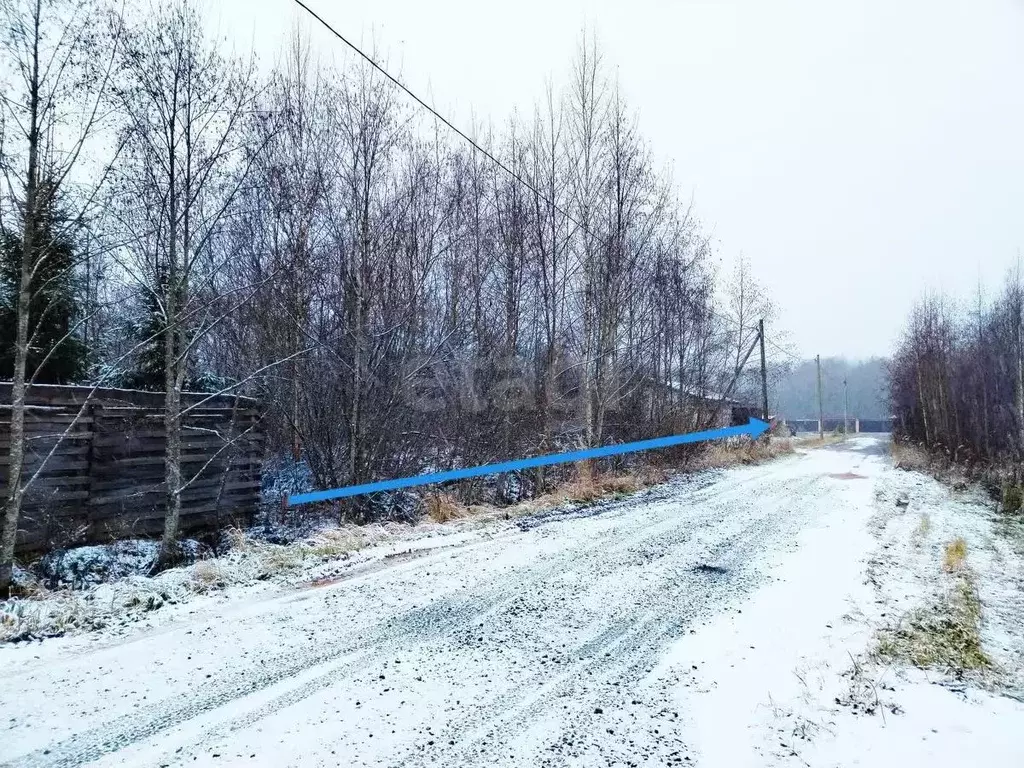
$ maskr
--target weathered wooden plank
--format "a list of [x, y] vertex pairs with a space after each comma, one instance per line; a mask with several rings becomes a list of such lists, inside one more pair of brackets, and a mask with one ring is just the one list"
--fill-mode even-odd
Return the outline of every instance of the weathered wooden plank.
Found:
[[[96, 469], [98, 477], [105, 473], [123, 473], [127, 468], [136, 467], [144, 468], [150, 466], [162, 467], [165, 461], [165, 455], [162, 451], [160, 454], [151, 456], [145, 455], [116, 458], [104, 463]], [[212, 454], [204, 452], [205, 453], [182, 453], [182, 464], [186, 465], [206, 463]], [[252, 464], [259, 464], [255, 460]]]
[[[162, 430], [134, 430], [124, 434], [98, 434], [92, 439], [97, 448], [115, 447], [127, 444], [150, 448], [161, 447], [165, 444], [166, 436]], [[182, 435], [182, 445], [195, 448], [206, 447], [220, 448], [230, 441], [237, 445], [246, 443], [255, 444], [262, 443], [264, 438], [262, 434], [251, 433], [243, 437], [233, 438], [231, 436], [221, 437], [209, 433], [197, 436], [186, 433]]]
[[[78, 474], [66, 476], [64, 475], [49, 475], [41, 472], [29, 486], [29, 493], [36, 493], [57, 488], [65, 488], [73, 486], [86, 486], [90, 484], [90, 478], [86, 475]], [[0, 493], [5, 492], [0, 489]]]
[[[228, 406], [218, 406], [220, 405], [192, 407], [192, 404], [183, 404], [183, 408], [187, 407], [191, 409], [185, 414], [187, 417], [197, 413], [224, 414], [232, 414], [261, 415], [258, 409], [243, 407], [235, 409]], [[158, 407], [130, 405], [116, 406], [101, 406], [100, 415], [105, 416], [117, 416], [123, 413], [131, 413], [135, 412], [159, 415], [162, 419], [163, 403]]]
[[[164, 393], [138, 390], [129, 390], [101, 387], [66, 385], [45, 385], [35, 384], [28, 389], [26, 399], [30, 405], [52, 405], [60, 403], [80, 403], [88, 399], [96, 402], [130, 404], [146, 404], [160, 407], [164, 401]], [[215, 394], [186, 392], [181, 395], [184, 404], [193, 404], [204, 400], [208, 403], [227, 407], [236, 402], [241, 406], [256, 407], [257, 403], [254, 399], [242, 395], [228, 394]], [[10, 403], [12, 383], [8, 382], [0, 382], [0, 401]]]
[[[210, 501], [202, 504], [197, 504], [189, 507], [188, 511], [183, 511], [180, 520], [180, 526], [184, 529], [198, 517], [209, 516], [211, 524], [218, 518], [222, 521], [235, 516], [242, 516], [251, 514], [243, 501], [230, 503], [224, 503], [218, 507], [215, 502]], [[163, 508], [149, 507], [139, 509], [131, 513], [121, 512], [111, 515], [91, 511], [90, 516], [93, 525], [119, 524], [111, 521], [127, 522], [158, 521], [162, 524], [166, 514]]]
[[89, 508], [85, 505], [79, 502], [64, 502], [58, 507], [41, 507], [34, 510], [44, 517], [47, 525], [67, 525], [69, 520], [82, 519], [87, 521], [89, 514]]
[[[82, 416], [76, 418], [76, 414], [60, 413], [52, 413], [40, 414], [29, 411], [26, 415], [25, 422], [26, 429], [36, 428], [43, 425], [61, 425], [62, 430], [72, 423], [76, 426], [89, 427], [94, 423], [94, 418], [90, 416]], [[0, 432], [5, 432], [10, 429], [11, 421], [0, 412]]]
[[[69, 504], [74, 507], [88, 498], [89, 492], [87, 488], [80, 487], [76, 489], [49, 489], [39, 493], [30, 493], [25, 496], [23, 502], [23, 509], [44, 510], [55, 509], [60, 505]], [[0, 499], [6, 498], [6, 494], [0, 494]]]
[[[60, 458], [78, 458], [85, 457], [88, 452], [88, 445], [69, 445], [67, 446], [59, 446], [50, 458], [50, 461]], [[49, 453], [49, 450], [37, 452], [33, 451], [26, 454], [26, 465], [38, 466], [38, 463], [45, 459]], [[9, 456], [0, 454], [0, 466], [9, 466]]]
[[[52, 457], [44, 463], [41, 457], [30, 462], [26, 462], [24, 474], [34, 474], [38, 472], [40, 476], [66, 476], [74, 472], [73, 467], [82, 464], [88, 464], [88, 456], [84, 453], [67, 456], [58, 455]], [[85, 475], [90, 474], [87, 467], [76, 472]]]
[[[108, 480], [100, 482], [93, 482], [91, 486], [93, 492], [98, 495], [103, 495], [113, 491], [129, 490], [133, 488], [143, 489], [156, 484], [163, 488], [164, 479], [163, 475], [151, 476], [145, 482], [134, 476], [116, 480]], [[260, 481], [258, 476], [229, 475], [224, 485], [229, 488], [238, 487], [259, 487]], [[199, 479], [190, 484], [189, 488], [194, 489], [212, 487], [217, 487], [224, 481], [221, 472], [214, 476], [201, 475]]]
[[[81, 477], [89, 477], [89, 473], [82, 470], [87, 467], [57, 466], [51, 461], [41, 468], [37, 466], [27, 466], [23, 472], [22, 478], [36, 477], [38, 481], [48, 480], [53, 481]], [[6, 480], [8, 476], [7, 467], [0, 467], [0, 479]], [[88, 465], [87, 461], [75, 462], [80, 465]]]
[[[84, 441], [90, 441], [94, 435], [90, 432], [74, 432], [64, 435], [60, 432], [50, 433], [37, 433], [29, 432], [26, 436], [26, 441], [29, 448], [34, 446], [47, 444], [47, 450], [52, 446], [54, 442], [71, 442], [80, 443]], [[0, 435], [0, 449], [5, 450], [9, 450], [11, 440], [8, 433]]]
[[[116, 502], [122, 502], [130, 500], [142, 503], [151, 502], [154, 497], [163, 497], [166, 492], [163, 487], [143, 486], [135, 488], [131, 488], [103, 493], [94, 493], [90, 499], [90, 506], [99, 507]], [[217, 497], [220, 492], [220, 481], [211, 481], [202, 485], [196, 483], [180, 493], [183, 502]], [[224, 495], [228, 495], [228, 491], [247, 489], [255, 489], [259, 487], [257, 481], [243, 481], [236, 483], [231, 483], [224, 490]]]
[[[119, 491], [110, 491], [104, 494], [93, 494], [89, 500], [89, 506], [96, 509], [115, 506], [164, 504], [165, 492], [162, 484], [158, 486], [144, 486], [132, 489], [123, 489]], [[211, 486], [187, 489], [181, 493], [183, 504], [201, 499], [215, 499], [219, 494], [223, 498], [232, 498], [236, 496], [243, 496], [254, 499], [259, 497], [259, 487], [255, 481], [241, 481], [222, 491], [218, 486]]]

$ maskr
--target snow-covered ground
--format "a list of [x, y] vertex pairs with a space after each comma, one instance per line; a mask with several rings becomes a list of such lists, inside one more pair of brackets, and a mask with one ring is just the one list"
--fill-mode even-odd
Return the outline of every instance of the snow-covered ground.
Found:
[[[607, 765], [1024, 766], [1024, 706], [1016, 697], [1024, 664], [1024, 563], [1014, 529], [998, 522], [982, 499], [953, 495], [930, 478], [891, 469], [882, 438], [864, 436], [768, 464], [679, 479], [620, 502], [535, 519], [420, 530], [412, 541], [394, 533], [342, 562], [322, 562], [302, 578], [324, 577], [313, 587], [264, 580], [151, 611], [145, 620], [69, 637], [0, 647], [0, 765], [176, 765], [599, 766]], [[967, 542], [967, 560], [983, 604], [982, 639], [997, 671], [961, 681], [875, 659], [876, 631], [942, 594], [950, 575], [942, 571], [943, 544], [958, 536]]]

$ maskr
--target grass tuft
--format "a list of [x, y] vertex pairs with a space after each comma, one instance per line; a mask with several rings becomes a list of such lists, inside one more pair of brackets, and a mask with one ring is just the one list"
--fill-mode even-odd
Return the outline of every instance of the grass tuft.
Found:
[[1020, 511], [1024, 505], [1024, 488], [1015, 484], [1008, 484], [1004, 486], [1002, 496], [1002, 511], [1006, 513], [1015, 513]]
[[428, 517], [436, 523], [444, 523], [467, 516], [468, 510], [451, 494], [440, 492], [435, 493], [429, 493], [424, 496], [424, 503], [426, 507]]
[[930, 608], [917, 611], [906, 618], [897, 628], [880, 632], [875, 653], [883, 659], [906, 661], [919, 668], [942, 668], [960, 677], [965, 671], [986, 669], [992, 666], [991, 660], [982, 648], [979, 630], [981, 613], [981, 603], [970, 581], [962, 578], [946, 600]]
[[226, 586], [226, 580], [220, 567], [214, 561], [201, 561], [194, 564], [191, 570], [191, 578], [193, 589], [199, 593], [215, 589], [220, 589]]
[[959, 537], [945, 545], [944, 551], [943, 566], [946, 571], [951, 572], [961, 570], [964, 566], [965, 559], [967, 554], [967, 546], [966, 542], [963, 538]]
[[955, 573], [951, 588], [945, 596], [929, 607], [912, 612], [895, 627], [879, 631], [874, 652], [879, 659], [906, 662], [920, 668], [941, 668], [961, 678], [966, 671], [990, 669], [993, 663], [982, 647], [980, 632], [982, 605], [970, 573], [965, 566], [967, 550], [966, 542], [960, 537], [946, 544], [943, 561], [944, 570]]
[[367, 544], [367, 540], [360, 530], [347, 527], [335, 529], [326, 529], [319, 532], [310, 539], [307, 553], [312, 556], [328, 559], [347, 556], [351, 553], [363, 549]]

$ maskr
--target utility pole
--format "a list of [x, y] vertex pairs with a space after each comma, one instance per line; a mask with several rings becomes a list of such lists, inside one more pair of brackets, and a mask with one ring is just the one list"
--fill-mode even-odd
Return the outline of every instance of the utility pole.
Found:
[[818, 410], [819, 416], [818, 420], [819, 434], [819, 439], [824, 440], [823, 417], [822, 386], [820, 358], [820, 355], [816, 355], [817, 377], [817, 388]]
[[764, 321], [762, 318], [759, 322], [759, 338], [760, 346], [761, 368], [762, 400], [763, 416], [763, 420], [767, 422], [769, 418], [766, 360], [764, 328]]
[[847, 380], [845, 377], [843, 382], [844, 390], [844, 429], [843, 434], [845, 439], [848, 433], [848, 393]]

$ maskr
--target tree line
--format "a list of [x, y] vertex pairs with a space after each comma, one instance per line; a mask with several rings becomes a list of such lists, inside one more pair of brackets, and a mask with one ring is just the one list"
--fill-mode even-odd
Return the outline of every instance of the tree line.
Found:
[[[857, 361], [839, 357], [821, 358], [822, 410], [826, 417], [841, 417], [847, 408], [851, 418], [887, 420], [890, 415], [888, 396], [887, 361], [881, 357]], [[817, 419], [819, 415], [817, 380], [817, 364], [815, 360], [802, 360], [789, 367], [778, 383], [778, 411], [789, 419]]]
[[958, 303], [943, 295], [929, 295], [917, 303], [910, 316], [889, 370], [891, 397], [897, 418], [898, 437], [916, 441], [956, 462], [996, 469], [1019, 467], [1024, 457], [1024, 292], [1019, 265], [1007, 275], [994, 299], [986, 302], [980, 288], [975, 302]]
[[[499, 163], [449, 135], [368, 65], [336, 66], [320, 60], [298, 29], [284, 40], [274, 68], [223, 51], [194, 2], [104, 4], [95, 0], [0, 0], [5, 83], [0, 130], [0, 378], [12, 380], [7, 484], [0, 552], [0, 589], [9, 581], [20, 505], [32, 478], [25, 477], [25, 394], [34, 384], [71, 383], [156, 390], [164, 397], [166, 516], [162, 561], [173, 561], [182, 507], [182, 391], [239, 392], [260, 399], [271, 452], [305, 462], [321, 487], [655, 434], [712, 418], [706, 402], [738, 380], [741, 357], [770, 306], [741, 262], [725, 312], [715, 310], [716, 276], [709, 239], [640, 131], [637, 118], [591, 35], [581, 36], [564, 85], [548, 84], [530, 114], [517, 114], [501, 126], [475, 125], [470, 133]], [[369, 512], [356, 503], [345, 510], [356, 518]]]

